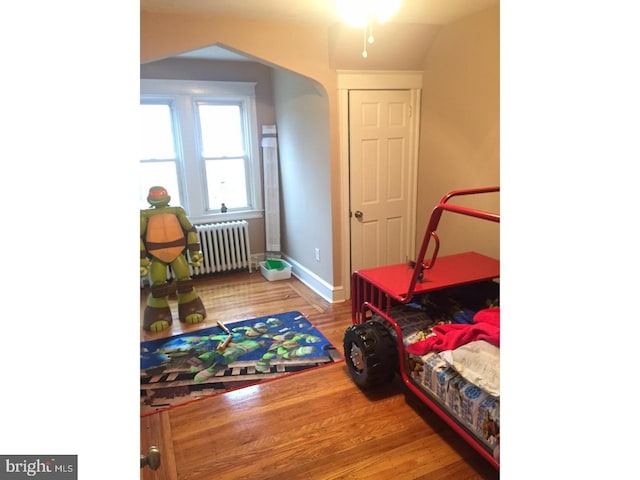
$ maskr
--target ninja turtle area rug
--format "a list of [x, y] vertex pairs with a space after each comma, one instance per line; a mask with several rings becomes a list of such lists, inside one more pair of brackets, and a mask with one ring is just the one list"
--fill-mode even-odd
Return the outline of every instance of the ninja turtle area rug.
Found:
[[196, 331], [141, 343], [140, 355], [141, 377], [141, 417], [170, 408], [211, 396], [344, 360], [341, 354], [300, 312], [294, 311], [275, 315], [223, 324]]

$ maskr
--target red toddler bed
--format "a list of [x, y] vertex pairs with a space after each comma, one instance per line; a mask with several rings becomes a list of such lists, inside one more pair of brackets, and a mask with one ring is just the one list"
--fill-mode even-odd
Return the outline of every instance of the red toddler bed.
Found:
[[[433, 210], [417, 260], [413, 262], [357, 271], [352, 274], [352, 324], [345, 332], [343, 346], [349, 372], [354, 383], [364, 389], [390, 381], [396, 373], [400, 374], [406, 386], [446, 422], [495, 467], [499, 470], [499, 429], [500, 421], [499, 364], [500, 327], [499, 314], [499, 261], [472, 251], [438, 258], [439, 240], [436, 230], [444, 211], [465, 215], [499, 223], [499, 215], [449, 203], [451, 199], [459, 196], [499, 193], [499, 186], [455, 191], [448, 193]], [[424, 262], [431, 240], [435, 244], [430, 260]]]

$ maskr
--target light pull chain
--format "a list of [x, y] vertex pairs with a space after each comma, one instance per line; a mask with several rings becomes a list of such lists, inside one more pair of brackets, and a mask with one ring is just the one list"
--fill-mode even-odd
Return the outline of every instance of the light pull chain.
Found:
[[367, 30], [366, 26], [363, 30], [363, 46], [362, 57], [366, 59], [368, 55], [367, 50]]
[[375, 40], [373, 33], [373, 20], [369, 19], [366, 25], [363, 30], [363, 48], [362, 57], [367, 59], [368, 55], [367, 48], [367, 44], [373, 44]]
[[357, 35], [357, 29], [363, 29], [363, 47], [361, 52], [362, 58], [366, 59], [368, 56], [368, 49], [370, 45], [374, 44], [375, 39], [374, 34], [374, 23], [384, 24], [392, 18], [400, 8], [403, 0], [331, 0], [336, 3], [337, 13], [341, 19], [346, 25], [355, 29], [353, 32]]

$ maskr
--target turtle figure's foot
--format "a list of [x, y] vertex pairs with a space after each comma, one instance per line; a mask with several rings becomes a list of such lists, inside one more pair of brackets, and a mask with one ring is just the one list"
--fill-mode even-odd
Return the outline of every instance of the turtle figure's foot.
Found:
[[203, 304], [200, 298], [198, 296], [192, 300], [187, 302], [178, 304], [178, 309], [179, 317], [180, 321], [189, 324], [195, 324], [200, 323], [204, 320], [206, 316], [206, 312]]
[[147, 305], [144, 311], [143, 328], [148, 331], [159, 332], [166, 330], [172, 325], [172, 317], [170, 307], [155, 307]]

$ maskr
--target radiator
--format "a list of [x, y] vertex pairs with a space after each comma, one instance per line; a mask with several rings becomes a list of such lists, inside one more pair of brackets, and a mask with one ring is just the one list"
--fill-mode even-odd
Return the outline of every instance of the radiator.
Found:
[[251, 258], [248, 225], [248, 221], [242, 220], [207, 224], [195, 225], [204, 259], [202, 265], [196, 268], [190, 267], [191, 275], [195, 276], [218, 272], [248, 268], [251, 273]]

